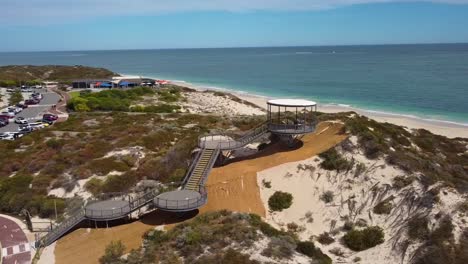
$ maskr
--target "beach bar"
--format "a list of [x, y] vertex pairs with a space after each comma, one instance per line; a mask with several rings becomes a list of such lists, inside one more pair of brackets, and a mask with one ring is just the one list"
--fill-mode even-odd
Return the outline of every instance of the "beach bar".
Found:
[[313, 113], [317, 111], [317, 104], [312, 101], [300, 99], [275, 99], [267, 101], [267, 118], [268, 130], [272, 133], [282, 135], [293, 135], [309, 133], [313, 132], [317, 123]]

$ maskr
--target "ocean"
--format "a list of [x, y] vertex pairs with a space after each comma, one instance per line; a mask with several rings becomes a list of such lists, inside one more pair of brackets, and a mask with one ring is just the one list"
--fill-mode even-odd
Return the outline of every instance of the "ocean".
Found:
[[322, 104], [349, 106], [366, 110], [413, 116], [421, 118], [447, 121], [468, 124], [468, 44], [431, 44], [429, 45], [384, 45], [256, 48], [184, 49], [150, 50], [76, 51], [58, 52], [30, 52], [0, 53], [0, 65], [26, 64], [33, 65], [57, 64], [62, 65], [82, 65], [104, 67], [121, 74], [137, 75], [182, 81], [201, 87], [230, 90], [268, 97], [307, 98]]

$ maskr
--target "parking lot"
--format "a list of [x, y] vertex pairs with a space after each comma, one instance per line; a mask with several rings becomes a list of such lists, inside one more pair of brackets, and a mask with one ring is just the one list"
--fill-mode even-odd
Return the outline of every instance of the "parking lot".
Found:
[[[36, 120], [42, 119], [42, 115], [48, 111], [52, 105], [57, 104], [58, 100], [60, 99], [59, 95], [53, 92], [47, 91], [44, 89], [36, 89], [33, 91], [38, 92], [43, 94], [43, 99], [36, 105], [30, 105], [25, 109], [14, 117], [21, 117], [25, 118], [28, 122], [32, 122]], [[18, 132], [18, 124], [14, 123], [14, 119], [10, 119], [10, 121], [8, 125], [0, 128], [0, 132]], [[27, 99], [27, 97], [24, 98]]]

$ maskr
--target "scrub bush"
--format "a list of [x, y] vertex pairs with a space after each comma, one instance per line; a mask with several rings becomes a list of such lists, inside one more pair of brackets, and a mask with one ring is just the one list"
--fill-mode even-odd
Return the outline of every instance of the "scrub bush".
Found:
[[290, 193], [283, 192], [279, 191], [277, 191], [269, 198], [268, 203], [270, 210], [275, 211], [281, 211], [288, 208], [292, 205], [293, 197]]
[[343, 240], [347, 246], [351, 249], [356, 251], [360, 251], [368, 249], [384, 242], [384, 234], [383, 229], [377, 226], [372, 226], [359, 231], [355, 229], [348, 232], [343, 238]]

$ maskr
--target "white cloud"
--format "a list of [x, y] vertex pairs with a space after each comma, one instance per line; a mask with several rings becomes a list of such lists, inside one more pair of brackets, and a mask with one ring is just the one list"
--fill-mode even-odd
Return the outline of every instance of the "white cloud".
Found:
[[352, 0], [0, 0], [0, 7], [1, 11], [0, 21], [10, 24], [23, 23], [30, 24], [41, 23], [37, 20], [56, 21], [69, 18], [74, 19], [102, 16], [135, 15], [145, 15], [195, 11], [218, 11], [239, 12], [264, 10], [277, 11], [302, 11], [326, 9], [358, 4], [371, 3], [402, 2], [433, 2], [455, 4], [468, 4], [468, 0]]

